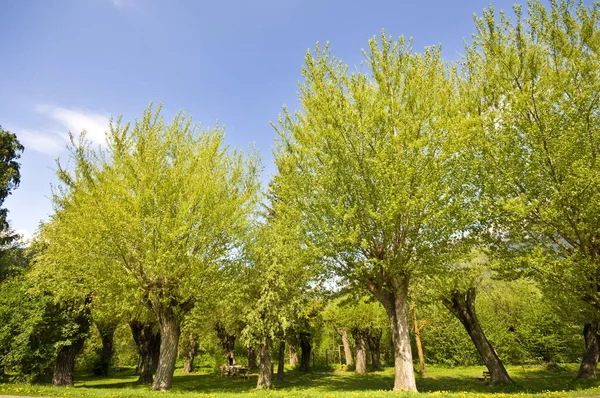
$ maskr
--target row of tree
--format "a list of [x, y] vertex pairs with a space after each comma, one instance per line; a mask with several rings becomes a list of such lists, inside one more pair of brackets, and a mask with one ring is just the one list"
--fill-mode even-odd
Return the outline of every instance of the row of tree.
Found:
[[[141, 368], [156, 372], [151, 388], [163, 391], [171, 387], [180, 340], [194, 346], [193, 331], [221, 308], [236, 308], [243, 313], [241, 336], [259, 355], [258, 388], [271, 386], [271, 353], [279, 340], [279, 363], [290, 337], [296, 335], [301, 351], [310, 352], [309, 320], [322, 310], [323, 301], [316, 299], [323, 290], [340, 290], [356, 298], [352, 316], [333, 311], [328, 315], [342, 337], [354, 336], [356, 371], [365, 372], [367, 345], [375, 367], [379, 366], [378, 341], [382, 334], [372, 300], [380, 302], [390, 327], [395, 371], [394, 390], [416, 391], [410, 331], [419, 337], [420, 325], [410, 307], [411, 297], [427, 302], [440, 302], [463, 324], [490, 373], [492, 384], [511, 380], [479, 322], [474, 306], [480, 281], [492, 278], [533, 281], [555, 307], [567, 306], [584, 328], [586, 349], [578, 377], [594, 377], [598, 356], [598, 321], [600, 274], [600, 166], [596, 160], [600, 149], [600, 7], [554, 1], [548, 9], [539, 1], [532, 1], [525, 17], [517, 6], [515, 22], [489, 8], [476, 21], [476, 32], [461, 62], [452, 65], [442, 60], [438, 46], [417, 54], [403, 37], [395, 41], [383, 34], [369, 42], [364, 71], [352, 72], [325, 47], [306, 54], [299, 96], [301, 110], [293, 114], [285, 109], [275, 126], [279, 135], [274, 152], [277, 170], [264, 199], [260, 192], [260, 160], [253, 149], [244, 152], [226, 147], [222, 128], [200, 129], [180, 112], [169, 124], [150, 106], [135, 123], [111, 122], [106, 148], [91, 147], [84, 137], [71, 137], [70, 163], [57, 165], [61, 184], [53, 190], [54, 215], [43, 224], [29, 250], [32, 262], [24, 278], [23, 303], [32, 295], [46, 298], [45, 311], [56, 308], [69, 315], [61, 330], [69, 336], [57, 349], [54, 384], [71, 384], [75, 357], [88, 333], [90, 312], [104, 335], [110, 336], [116, 319], [139, 323], [131, 327], [139, 347], [151, 347], [156, 323], [160, 338], [158, 359], [144, 359]], [[232, 339], [221, 329], [224, 350]]]

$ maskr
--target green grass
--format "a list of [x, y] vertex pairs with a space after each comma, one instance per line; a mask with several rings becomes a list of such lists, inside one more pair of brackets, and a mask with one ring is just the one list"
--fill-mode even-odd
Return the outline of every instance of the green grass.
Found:
[[[345, 397], [393, 397], [412, 396], [412, 394], [395, 393], [390, 391], [393, 384], [393, 368], [388, 368], [383, 371], [370, 373], [366, 376], [358, 376], [350, 372], [340, 371], [314, 372], [306, 375], [295, 371], [286, 372], [285, 382], [275, 381], [273, 391], [255, 391], [256, 375], [247, 379], [222, 377], [218, 374], [206, 373], [183, 374], [180, 370], [176, 371], [172, 390], [166, 395], [180, 397], [233, 397], [237, 398], [256, 397], [287, 397], [294, 398], [307, 397], [322, 398]], [[574, 381], [576, 365], [564, 366], [564, 372], [549, 372], [538, 366], [516, 367], [509, 367], [508, 370], [516, 384], [512, 386], [488, 386], [478, 379], [482, 375], [483, 367], [449, 368], [429, 367], [429, 378], [417, 378], [417, 385], [420, 392], [419, 397], [445, 396], [450, 397], [493, 397], [497, 398], [512, 397], [579, 397], [600, 395], [600, 381], [578, 383]], [[86, 397], [152, 397], [165, 396], [165, 393], [148, 391], [148, 386], [136, 384], [136, 377], [130, 369], [112, 375], [108, 378], [78, 375], [75, 388], [53, 388], [46, 385], [35, 385], [6, 383], [0, 384], [0, 394], [16, 395]]]

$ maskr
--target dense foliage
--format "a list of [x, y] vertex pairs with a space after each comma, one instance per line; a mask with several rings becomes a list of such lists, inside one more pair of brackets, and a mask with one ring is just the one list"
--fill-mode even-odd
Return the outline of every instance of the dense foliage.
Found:
[[[530, 1], [527, 15], [517, 6], [514, 21], [490, 7], [474, 21], [476, 31], [459, 64], [446, 63], [438, 46], [417, 53], [406, 38], [373, 37], [365, 54], [364, 68], [354, 71], [333, 55], [329, 45], [306, 53], [299, 90], [299, 111], [285, 109], [274, 126], [279, 135], [274, 150], [277, 171], [262, 196], [259, 155], [227, 147], [223, 129], [198, 127], [181, 112], [169, 123], [151, 105], [131, 124], [113, 119], [103, 147], [92, 146], [83, 135], [72, 135], [69, 162], [58, 161], [59, 186], [53, 192], [54, 212], [27, 249], [16, 242], [6, 219], [7, 209], [0, 209], [0, 363], [7, 375], [37, 381], [52, 374], [53, 385], [72, 385], [76, 357], [80, 370], [106, 376], [120, 367], [135, 367], [141, 384], [152, 383], [152, 389], [170, 390], [178, 359], [187, 374], [199, 369], [239, 375], [258, 370], [257, 388], [272, 388], [276, 361], [278, 383], [284, 380], [286, 365], [299, 371], [341, 368], [362, 375], [394, 366], [393, 390], [417, 391], [413, 354], [418, 354], [421, 380], [427, 377], [426, 364], [450, 366], [485, 365], [491, 383], [513, 384], [504, 364], [543, 363], [558, 371], [562, 362], [581, 362], [577, 378], [594, 380], [600, 351], [600, 162], [600, 7], [555, 0], [547, 8], [539, 1]], [[0, 205], [20, 181], [18, 158], [23, 149], [14, 135], [0, 128]]]

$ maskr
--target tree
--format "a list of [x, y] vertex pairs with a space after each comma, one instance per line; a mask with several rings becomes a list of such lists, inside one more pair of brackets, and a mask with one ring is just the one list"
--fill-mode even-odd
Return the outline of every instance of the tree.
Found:
[[324, 319], [337, 331], [341, 330], [346, 331], [347, 329], [354, 339], [355, 353], [355, 371], [359, 374], [367, 374], [367, 349], [368, 347], [371, 355], [371, 362], [374, 370], [378, 370], [381, 366], [380, 355], [380, 342], [382, 334], [382, 329], [387, 321], [385, 311], [379, 302], [369, 301], [369, 297], [354, 297], [348, 294], [330, 302], [323, 314]]
[[439, 292], [442, 303], [461, 323], [464, 327], [476, 348], [482, 360], [490, 374], [490, 384], [505, 383], [512, 383], [512, 381], [492, 344], [488, 339], [482, 327], [476, 312], [475, 303], [477, 291], [482, 279], [491, 272], [487, 266], [488, 260], [486, 256], [477, 252], [473, 252], [461, 261], [457, 259], [456, 263], [449, 267], [449, 272], [438, 276], [438, 286], [436, 290]]
[[[20, 164], [17, 162], [24, 148], [19, 142], [15, 134], [5, 130], [0, 125], [0, 207], [11, 191], [17, 188], [20, 182]], [[7, 218], [8, 210], [4, 208], [0, 208], [0, 231], [2, 234], [0, 243], [5, 244], [15, 239], [16, 235], [10, 233], [10, 227]]]
[[91, 322], [88, 303], [75, 299], [65, 300], [39, 288], [28, 275], [20, 275], [3, 282], [0, 291], [0, 319], [2, 323], [0, 330], [0, 358], [4, 367], [16, 373], [20, 378], [35, 382], [53, 373], [53, 386], [73, 385], [73, 373], [76, 357], [79, 353], [87, 336]]
[[402, 37], [396, 43], [382, 33], [381, 44], [374, 37], [369, 43], [369, 52], [365, 52], [368, 72], [349, 74], [347, 66], [331, 56], [328, 48], [307, 54], [299, 96], [303, 110], [291, 115], [286, 109], [277, 126], [280, 137], [280, 149], [276, 155], [290, 164], [282, 178], [294, 193], [293, 205], [301, 209], [299, 222], [306, 224], [307, 240], [322, 250], [323, 261], [336, 275], [349, 283], [368, 289], [382, 304], [387, 312], [394, 342], [395, 390], [416, 391], [408, 323], [408, 287], [413, 276], [441, 269], [459, 245], [461, 235], [470, 223], [468, 202], [474, 199], [472, 187], [462, 182], [466, 168], [461, 165], [465, 152], [461, 150], [462, 117], [458, 112], [456, 73], [445, 66], [436, 47], [427, 48], [423, 54], [415, 54]]
[[414, 301], [410, 304], [410, 310], [412, 317], [413, 328], [418, 355], [419, 362], [421, 375], [423, 377], [428, 377], [425, 362], [425, 357], [423, 351], [421, 336], [421, 330], [425, 325], [431, 324], [431, 320], [419, 320], [417, 317], [417, 312], [416, 307]]
[[480, 116], [479, 151], [482, 164], [481, 197], [489, 203], [491, 228], [497, 238], [498, 253], [513, 260], [513, 270], [528, 272], [540, 282], [568, 294], [574, 292], [583, 306], [593, 307], [595, 314], [586, 323], [587, 352], [584, 356], [578, 378], [595, 378], [598, 348], [595, 335], [600, 299], [600, 212], [597, 204], [600, 199], [600, 163], [598, 159], [600, 136], [597, 132], [600, 115], [600, 76], [597, 72], [600, 66], [598, 37], [600, 33], [600, 5], [585, 6], [582, 2], [575, 6], [573, 1], [553, 1], [547, 10], [540, 0], [530, 2], [527, 18], [523, 17], [521, 7], [515, 7], [516, 20], [512, 21], [502, 12], [498, 22], [492, 6], [476, 22], [477, 33], [467, 51], [465, 67], [471, 83], [472, 113]]
[[225, 147], [223, 130], [219, 128], [202, 131], [180, 112], [169, 125], [165, 123], [158, 110], [146, 109], [141, 119], [131, 125], [112, 122], [107, 137], [107, 148], [91, 149], [83, 137], [77, 144], [72, 138], [71, 159], [74, 168], [70, 171], [59, 165], [58, 173], [63, 185], [54, 198], [61, 208], [53, 218], [53, 242], [62, 245], [53, 252], [58, 264], [66, 249], [75, 257], [95, 259], [84, 268], [85, 261], [68, 263], [73, 272], [91, 275], [100, 271], [132, 286], [128, 291], [140, 302], [144, 302], [152, 311], [158, 322], [161, 337], [159, 362], [152, 389], [165, 391], [171, 387], [177, 352], [181, 322], [196, 300], [209, 292], [213, 278], [218, 278], [222, 269], [232, 263], [240, 249], [241, 237], [248, 232], [249, 220], [254, 211], [258, 188], [258, 160], [256, 156], [245, 157], [241, 151], [230, 151]]
[[[282, 200], [282, 187], [279, 183], [279, 177], [270, 183], [269, 200], [265, 207], [264, 216], [265, 221], [256, 227], [255, 239], [249, 247], [249, 282], [247, 286], [247, 295], [255, 303], [246, 315], [246, 327], [243, 332], [246, 339], [258, 346], [259, 362], [259, 375], [256, 387], [270, 389], [272, 384], [271, 357], [273, 343], [276, 339], [280, 340], [278, 363], [278, 377], [283, 378], [283, 358], [285, 347], [285, 337], [290, 331], [298, 314], [303, 314], [303, 305], [309, 292], [309, 281], [314, 283], [316, 266], [312, 263], [315, 259], [312, 252], [302, 245], [302, 227], [296, 222], [297, 216], [296, 209], [287, 206]], [[300, 337], [301, 346], [306, 346], [306, 338]]]

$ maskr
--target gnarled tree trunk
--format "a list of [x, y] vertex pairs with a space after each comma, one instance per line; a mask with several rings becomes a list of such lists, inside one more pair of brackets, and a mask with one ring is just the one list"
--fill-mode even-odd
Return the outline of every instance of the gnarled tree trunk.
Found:
[[366, 333], [364, 329], [357, 328], [353, 328], [351, 331], [355, 344], [356, 355], [355, 368], [355, 373], [365, 375], [367, 371], [366, 347], [365, 342]]
[[410, 342], [410, 337], [408, 321], [409, 312], [408, 299], [408, 290], [409, 276], [402, 277], [390, 278], [386, 284], [381, 283], [377, 284], [372, 281], [368, 282], [367, 286], [374, 295], [383, 305], [389, 318], [394, 349], [394, 363], [395, 367], [394, 386], [394, 391], [406, 391], [417, 392], [416, 383], [414, 372]]
[[300, 370], [304, 372], [310, 372], [310, 358], [312, 346], [311, 347], [310, 337], [311, 339], [310, 333], [300, 333], [299, 336], [301, 352], [300, 361]]
[[228, 334], [223, 325], [219, 321], [215, 326], [215, 330], [220, 340], [226, 357], [226, 365], [232, 366], [236, 364], [234, 352], [235, 347], [236, 335], [232, 334]]
[[192, 373], [194, 370], [194, 360], [197, 353], [198, 344], [197, 343], [197, 339], [194, 334], [190, 334], [187, 343], [185, 351], [185, 360], [183, 370], [186, 373]]
[[264, 344], [261, 344], [259, 348], [259, 372], [257, 384], [257, 389], [270, 389], [272, 385], [272, 376], [271, 355], [272, 341], [270, 337], [267, 337]]
[[117, 322], [97, 322], [96, 325], [101, 337], [102, 343], [98, 362], [94, 369], [94, 373], [97, 375], [107, 376], [109, 372], [114, 351], [114, 334], [118, 324]]
[[467, 289], [466, 293], [457, 291], [453, 291], [450, 299], [446, 298], [442, 298], [442, 302], [450, 311], [454, 315], [458, 318], [465, 328], [470, 336], [490, 374], [490, 384], [505, 383], [513, 383], [501, 361], [490, 343], [487, 339], [480, 325], [476, 314], [474, 305], [476, 296], [476, 290], [474, 287]]
[[351, 365], [353, 362], [352, 350], [351, 349], [348, 336], [346, 329], [342, 328], [337, 330], [340, 335], [341, 335], [342, 339], [342, 344], [344, 349], [345, 361], [347, 366]]
[[70, 337], [70, 344], [62, 346], [58, 353], [55, 365], [52, 382], [52, 386], [74, 386], [74, 381], [73, 377], [76, 357], [81, 351], [83, 347], [91, 326], [90, 311], [88, 304], [91, 302], [91, 296], [87, 296], [83, 308], [78, 308], [78, 303], [68, 303], [74, 307], [68, 310], [74, 314], [73, 321], [77, 326]]
[[52, 386], [73, 386], [74, 384], [73, 377], [76, 357], [83, 347], [86, 338], [80, 338], [70, 344], [70, 345], [63, 347], [59, 350], [55, 365], [52, 382]]
[[158, 360], [160, 352], [160, 333], [157, 326], [151, 323], [145, 323], [138, 321], [130, 321], [129, 325], [140, 356], [139, 374], [138, 383], [148, 384], [153, 382], [153, 373], [155, 372], [158, 365]]
[[381, 354], [380, 345], [382, 334], [382, 330], [378, 328], [372, 328], [368, 330], [366, 338], [368, 345], [369, 349], [371, 353], [372, 366], [374, 370], [381, 370], [381, 363], [380, 356]]
[[299, 362], [298, 359], [298, 355], [297, 350], [295, 345], [290, 344], [288, 345], [289, 349], [289, 364], [292, 368], [293, 367], [297, 366]]
[[585, 351], [583, 355], [582, 360], [577, 376], [578, 379], [596, 379], [596, 370], [599, 354], [598, 322], [585, 324], [583, 332], [585, 343]]
[[281, 340], [279, 345], [278, 358], [277, 378], [280, 380], [283, 380], [284, 376], [285, 350], [285, 341]]
[[165, 391], [171, 389], [178, 349], [178, 345], [180, 334], [180, 322], [175, 313], [173, 308], [158, 302], [153, 303], [154, 311], [158, 319], [161, 337], [160, 352], [156, 374], [151, 389], [156, 390]]

